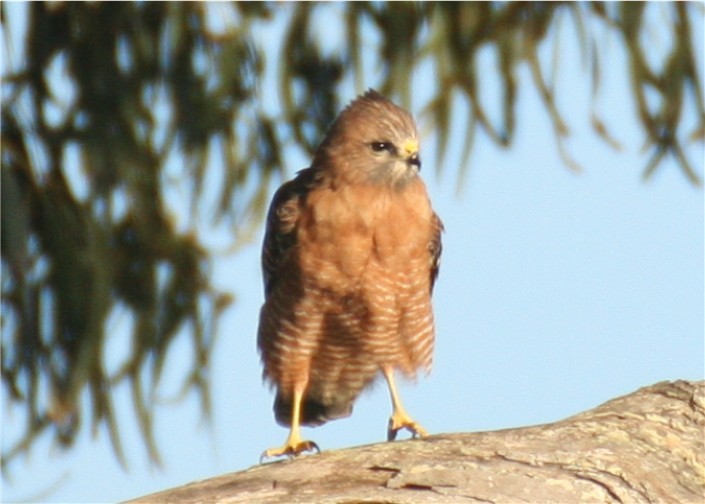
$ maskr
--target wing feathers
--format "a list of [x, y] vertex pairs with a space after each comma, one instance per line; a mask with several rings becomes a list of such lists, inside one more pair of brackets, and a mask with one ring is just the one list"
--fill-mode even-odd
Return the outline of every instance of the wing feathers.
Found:
[[282, 262], [289, 250], [296, 244], [297, 236], [297, 226], [300, 215], [301, 206], [307, 195], [320, 177], [311, 167], [300, 171], [295, 178], [282, 185], [275, 194], [269, 209], [266, 225], [266, 230], [262, 253], [262, 264], [264, 280], [265, 298], [269, 297], [275, 284], [279, 279]]

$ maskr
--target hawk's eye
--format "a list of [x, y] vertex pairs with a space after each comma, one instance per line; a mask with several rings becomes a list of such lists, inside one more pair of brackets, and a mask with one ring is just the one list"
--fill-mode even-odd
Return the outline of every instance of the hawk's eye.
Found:
[[387, 151], [391, 152], [394, 148], [393, 144], [390, 142], [373, 142], [372, 144], [371, 142], [371, 147], [374, 152], [378, 152]]

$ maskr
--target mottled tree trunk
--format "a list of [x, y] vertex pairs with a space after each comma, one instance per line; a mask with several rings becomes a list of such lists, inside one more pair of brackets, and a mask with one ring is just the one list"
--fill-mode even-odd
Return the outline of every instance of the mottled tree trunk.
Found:
[[226, 502], [231, 503], [390, 503], [537, 502], [545, 503], [610, 502], [641, 503], [662, 502], [705, 503], [705, 382], [661, 382], [608, 402], [592, 410], [552, 424], [491, 432], [434, 435], [424, 439], [372, 445], [326, 452], [289, 461], [258, 466], [247, 470], [206, 480], [138, 499], [132, 503]]

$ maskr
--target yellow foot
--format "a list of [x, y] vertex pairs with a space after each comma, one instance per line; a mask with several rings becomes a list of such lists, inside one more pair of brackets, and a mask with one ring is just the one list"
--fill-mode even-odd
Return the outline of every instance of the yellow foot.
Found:
[[316, 453], [320, 453], [320, 449], [316, 443], [312, 441], [301, 440], [296, 442], [288, 442], [283, 446], [276, 448], [272, 448], [264, 451], [260, 457], [260, 463], [269, 458], [274, 458], [284, 456], [291, 458], [299, 455], [302, 453], [309, 451], [315, 451]]
[[429, 436], [427, 432], [421, 425], [416, 422], [403, 411], [397, 411], [392, 414], [389, 420], [387, 437], [389, 442], [395, 439], [399, 430], [404, 429], [410, 431], [413, 437], [424, 437]]

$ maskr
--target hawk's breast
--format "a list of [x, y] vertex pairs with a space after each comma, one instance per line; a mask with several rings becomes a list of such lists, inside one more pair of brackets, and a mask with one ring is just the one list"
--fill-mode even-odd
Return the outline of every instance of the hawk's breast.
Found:
[[304, 278], [309, 277], [316, 280], [320, 287], [341, 291], [354, 289], [369, 276], [370, 270], [379, 270], [394, 274], [416, 273], [415, 262], [422, 262], [425, 266], [424, 280], [428, 278], [428, 252], [433, 233], [433, 212], [423, 182], [418, 179], [400, 190], [376, 186], [346, 186], [337, 190], [326, 188], [311, 193], [302, 212], [299, 231], [299, 257]]

